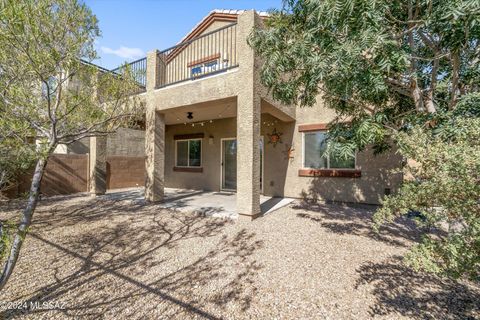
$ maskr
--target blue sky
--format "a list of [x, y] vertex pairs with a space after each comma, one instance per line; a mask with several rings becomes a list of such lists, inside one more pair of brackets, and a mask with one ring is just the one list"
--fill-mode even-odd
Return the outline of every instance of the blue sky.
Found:
[[148, 51], [155, 49], [165, 49], [177, 43], [187, 33], [205, 16], [213, 9], [253, 9], [260, 11], [281, 7], [282, 0], [226, 0], [222, 1], [204, 0], [139, 0], [135, 1], [119, 0], [83, 0], [98, 18], [102, 37], [97, 40], [96, 47], [98, 54], [101, 58], [94, 62], [109, 69], [115, 68], [125, 61], [132, 61], [145, 56]]

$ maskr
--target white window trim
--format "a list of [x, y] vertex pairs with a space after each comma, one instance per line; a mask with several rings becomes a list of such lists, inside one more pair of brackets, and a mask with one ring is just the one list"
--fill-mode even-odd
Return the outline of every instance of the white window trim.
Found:
[[356, 151], [355, 150], [354, 164], [354, 168], [330, 168], [330, 156], [327, 157], [327, 167], [323, 168], [317, 168], [307, 167], [305, 164], [305, 135], [306, 133], [319, 132], [328, 132], [328, 130], [316, 130], [312, 131], [308, 131], [302, 132], [302, 168], [304, 169], [317, 170], [357, 170], [357, 156], [358, 152]]
[[[192, 139], [181, 139], [175, 140], [175, 167], [180, 168], [202, 168], [203, 164], [203, 139], [201, 138], [194, 138]], [[178, 165], [177, 158], [178, 152], [177, 154], [178, 144], [179, 141], [188, 141], [186, 142], [193, 141], [200, 141], [200, 165], [198, 166], [192, 166], [188, 165], [186, 166], [182, 166]], [[189, 154], [190, 150], [189, 146], [188, 144], [188, 148], [187, 161], [189, 165], [190, 159]]]

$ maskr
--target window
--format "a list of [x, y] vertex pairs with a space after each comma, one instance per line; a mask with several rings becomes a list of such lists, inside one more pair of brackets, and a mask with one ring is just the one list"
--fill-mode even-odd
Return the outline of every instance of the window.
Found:
[[191, 67], [191, 76], [197, 76], [208, 73], [216, 71], [218, 68], [218, 62], [219, 61], [215, 60], [213, 61], [197, 64]]
[[201, 167], [201, 139], [191, 139], [189, 140], [176, 140], [176, 167]]
[[330, 169], [355, 169], [355, 157], [345, 159], [333, 156], [333, 155], [328, 156], [323, 156], [327, 146], [326, 140], [328, 135], [326, 131], [317, 131], [313, 132], [304, 132], [304, 168], [321, 169], [321, 168]]

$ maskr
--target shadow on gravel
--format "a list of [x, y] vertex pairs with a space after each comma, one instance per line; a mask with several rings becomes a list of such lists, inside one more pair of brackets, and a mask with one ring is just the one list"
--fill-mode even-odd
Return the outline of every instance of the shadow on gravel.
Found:
[[321, 227], [326, 229], [331, 232], [343, 235], [347, 234], [367, 237], [393, 245], [405, 247], [408, 246], [410, 241], [420, 241], [420, 236], [413, 221], [406, 219], [399, 219], [394, 223], [383, 225], [378, 234], [373, 231], [372, 226], [372, 217], [374, 212], [375, 206], [322, 203], [310, 203], [302, 201], [292, 206], [292, 208], [298, 210], [297, 217], [304, 218], [319, 223]]
[[475, 288], [471, 285], [463, 284], [457, 281], [443, 279], [430, 275], [416, 272], [404, 266], [399, 256], [382, 263], [367, 263], [361, 266], [357, 271], [360, 275], [355, 288], [365, 285], [374, 285], [373, 293], [377, 300], [375, 305], [370, 311], [371, 316], [380, 315], [390, 315], [401, 314], [408, 317], [426, 319], [480, 319], [480, 288]]
[[[64, 310], [60, 310], [62, 317], [104, 318], [106, 310], [116, 310], [122, 318], [137, 317], [141, 314], [146, 315], [161, 311], [163, 317], [197, 317], [218, 320], [218, 315], [205, 311], [204, 306], [208, 304], [216, 306], [215, 310], [222, 310], [227, 303], [233, 301], [244, 310], [249, 308], [251, 299], [255, 299], [255, 289], [250, 285], [251, 279], [261, 267], [251, 255], [264, 244], [254, 239], [255, 234], [244, 229], [232, 236], [222, 235], [223, 228], [231, 222], [227, 220], [206, 218], [200, 214], [187, 214], [161, 209], [155, 206], [127, 204], [116, 201], [93, 200], [66, 207], [61, 205], [37, 211], [37, 221], [28, 236], [55, 253], [51, 266], [53, 276], [46, 285], [18, 299], [24, 301], [65, 301], [67, 295], [71, 299]], [[216, 236], [216, 244], [213, 250], [200, 254], [196, 254], [186, 263], [171, 260], [172, 255], [161, 254], [182, 246], [183, 250], [193, 242]], [[0, 316], [6, 318], [24, 315], [40, 315], [45, 311], [28, 309], [3, 311]], [[218, 279], [225, 279], [223, 288], [217, 288], [212, 295], [203, 294], [202, 287], [212, 287]], [[57, 237], [56, 230], [77, 224], [74, 235]], [[100, 219], [110, 222], [94, 228], [90, 227], [91, 223]]]

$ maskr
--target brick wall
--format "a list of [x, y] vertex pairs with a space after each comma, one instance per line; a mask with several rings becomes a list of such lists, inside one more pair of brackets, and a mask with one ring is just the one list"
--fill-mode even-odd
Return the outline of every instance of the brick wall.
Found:
[[132, 187], [140, 187], [144, 185], [145, 179], [145, 157], [123, 156], [107, 156], [107, 189], [112, 189]]
[[49, 158], [42, 181], [41, 188], [41, 193], [45, 195], [49, 195], [69, 194], [87, 191], [88, 173], [88, 155], [56, 154], [54, 154]]

